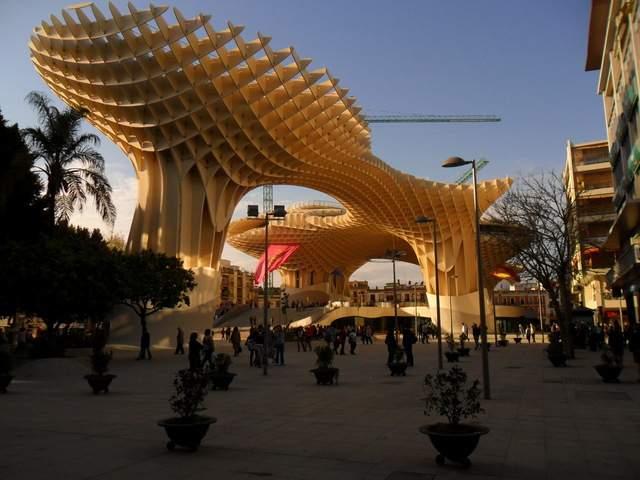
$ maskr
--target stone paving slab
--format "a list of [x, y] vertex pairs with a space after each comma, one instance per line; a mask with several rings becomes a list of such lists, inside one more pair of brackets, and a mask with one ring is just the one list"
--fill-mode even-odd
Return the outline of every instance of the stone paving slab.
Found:
[[[313, 368], [315, 355], [296, 351], [295, 344], [287, 344], [285, 367], [272, 367], [267, 378], [260, 369], [248, 367], [247, 351], [235, 360], [230, 370], [238, 374], [228, 392], [211, 392], [206, 399], [207, 413], [218, 418], [197, 453], [165, 450], [166, 437], [155, 421], [172, 415], [166, 402], [171, 394], [173, 374], [188, 360], [165, 350], [156, 351], [153, 361], [135, 361], [135, 351], [116, 350], [111, 372], [117, 376], [108, 395], [93, 396], [82, 377], [90, 368], [86, 352], [74, 352], [78, 357], [30, 361], [19, 368], [9, 394], [0, 396], [0, 479], [197, 479], [208, 477], [236, 479], [325, 479], [436, 480], [469, 477], [475, 479], [560, 479], [579, 475], [585, 478], [640, 479], [640, 385], [636, 381], [635, 365], [627, 365], [620, 384], [603, 384], [591, 366], [599, 362], [597, 354], [580, 350], [568, 368], [554, 369], [544, 356], [543, 345], [513, 345], [490, 352], [493, 400], [484, 402], [485, 411], [477, 420], [491, 428], [472, 457], [473, 467], [466, 471], [454, 465], [436, 466], [435, 453], [427, 438], [416, 431], [420, 425], [438, 420], [423, 415], [423, 375], [435, 370], [436, 345], [416, 345], [416, 365], [405, 378], [390, 377], [385, 365], [386, 352], [383, 344], [358, 346], [357, 356], [338, 356], [335, 363], [341, 370], [339, 386], [318, 387], [308, 369]], [[481, 376], [479, 351], [459, 364], [475, 379]], [[230, 345], [217, 341], [217, 350], [230, 352]]]

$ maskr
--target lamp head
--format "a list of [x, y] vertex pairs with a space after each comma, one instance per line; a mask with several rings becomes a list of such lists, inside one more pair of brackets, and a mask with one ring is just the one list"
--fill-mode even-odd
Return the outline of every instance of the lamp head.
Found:
[[273, 210], [273, 217], [278, 218], [283, 218], [285, 217], [287, 212], [286, 213], [285, 206], [283, 205], [274, 205]]
[[466, 165], [473, 163], [472, 161], [467, 161], [459, 157], [450, 157], [444, 161], [442, 165], [442, 167], [447, 168], [458, 167]]
[[248, 205], [247, 210], [247, 215], [248, 217], [257, 218], [259, 215], [259, 209], [258, 205]]

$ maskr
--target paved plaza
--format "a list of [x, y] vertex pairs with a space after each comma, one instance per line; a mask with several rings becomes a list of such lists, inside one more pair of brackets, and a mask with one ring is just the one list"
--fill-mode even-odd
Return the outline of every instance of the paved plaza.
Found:
[[[417, 432], [420, 425], [437, 420], [423, 416], [423, 374], [435, 370], [436, 345], [416, 345], [416, 365], [405, 378], [390, 377], [385, 365], [386, 347], [379, 341], [371, 346], [358, 345], [357, 355], [338, 357], [336, 363], [341, 370], [339, 386], [317, 386], [310, 372], [316, 355], [296, 352], [295, 344], [287, 343], [286, 367], [273, 367], [265, 378], [261, 370], [249, 367], [246, 349], [229, 369], [238, 375], [228, 392], [211, 391], [206, 400], [207, 414], [218, 417], [197, 453], [167, 451], [165, 434], [155, 422], [171, 415], [167, 400], [171, 393], [173, 373], [187, 364], [187, 357], [176, 357], [169, 350], [157, 351], [152, 361], [135, 361], [135, 351], [116, 350], [111, 370], [118, 376], [109, 395], [94, 396], [82, 376], [90, 369], [86, 356], [31, 361], [20, 366], [9, 393], [0, 397], [0, 479], [200, 479], [204, 478], [363, 479], [536, 478], [637, 479], [640, 471], [640, 389], [633, 364], [628, 363], [620, 384], [604, 385], [591, 367], [599, 359], [596, 353], [580, 351], [568, 368], [554, 369], [544, 356], [543, 345], [513, 345], [490, 353], [494, 400], [484, 402], [485, 413], [477, 420], [491, 428], [472, 457], [473, 467], [465, 471], [454, 465], [437, 466], [429, 439]], [[480, 378], [480, 354], [472, 351], [472, 356], [460, 363], [472, 378]], [[217, 351], [230, 351], [230, 345], [217, 341]]]

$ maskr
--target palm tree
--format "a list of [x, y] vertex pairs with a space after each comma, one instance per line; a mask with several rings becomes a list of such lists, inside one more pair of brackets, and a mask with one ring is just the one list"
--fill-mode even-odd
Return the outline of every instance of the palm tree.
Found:
[[47, 96], [39, 92], [30, 92], [25, 99], [37, 112], [40, 126], [36, 128], [28, 128], [21, 131], [31, 151], [38, 160], [34, 169], [45, 177], [46, 189], [44, 197], [47, 207], [48, 218], [51, 225], [61, 221], [67, 221], [75, 209], [82, 211], [88, 196], [93, 198], [97, 209], [104, 221], [113, 226], [116, 215], [116, 210], [111, 198], [112, 189], [104, 173], [104, 157], [92, 147], [98, 147], [100, 141], [96, 134], [80, 133], [81, 122], [85, 112], [72, 109], [68, 107], [61, 111], [53, 105]]

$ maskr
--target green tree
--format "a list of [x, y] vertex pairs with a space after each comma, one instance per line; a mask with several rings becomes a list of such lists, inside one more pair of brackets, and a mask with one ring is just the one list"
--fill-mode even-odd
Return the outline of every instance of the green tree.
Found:
[[116, 214], [116, 210], [111, 198], [112, 189], [104, 173], [104, 158], [94, 147], [99, 145], [99, 139], [95, 134], [81, 133], [81, 124], [84, 112], [68, 108], [61, 110], [52, 105], [50, 101], [43, 93], [31, 92], [27, 97], [27, 102], [37, 111], [40, 127], [23, 129], [22, 133], [32, 153], [38, 161], [34, 169], [45, 178], [46, 188], [44, 196], [50, 225], [62, 220], [68, 220], [75, 209], [82, 211], [88, 196], [93, 198], [98, 211], [105, 222], [113, 224]]
[[142, 334], [147, 328], [147, 317], [165, 308], [175, 308], [184, 305], [190, 305], [189, 293], [196, 285], [193, 270], [183, 268], [181, 259], [147, 250], [137, 253], [128, 254], [119, 252], [119, 266], [120, 270], [118, 285], [121, 290], [119, 296], [123, 299], [121, 303], [132, 309], [140, 320]]
[[41, 185], [37, 175], [32, 171], [34, 160], [22, 138], [17, 125], [9, 126], [0, 111], [0, 226], [0, 241], [12, 239], [21, 239], [31, 236], [40, 230], [44, 224], [43, 207], [40, 197]]

